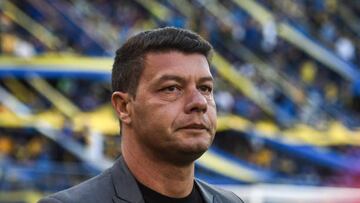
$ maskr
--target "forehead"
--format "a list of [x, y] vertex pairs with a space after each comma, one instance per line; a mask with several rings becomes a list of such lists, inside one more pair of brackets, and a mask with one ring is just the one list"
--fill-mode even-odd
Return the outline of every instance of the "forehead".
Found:
[[172, 52], [158, 53], [150, 53], [146, 54], [145, 58], [144, 69], [142, 74], [142, 78], [149, 80], [153, 80], [158, 78], [166, 74], [174, 74], [180, 77], [189, 78], [196, 78], [207, 77], [211, 76], [209, 65], [208, 61], [204, 55], [198, 53], [194, 53], [188, 54], [176, 51], [170, 51]]

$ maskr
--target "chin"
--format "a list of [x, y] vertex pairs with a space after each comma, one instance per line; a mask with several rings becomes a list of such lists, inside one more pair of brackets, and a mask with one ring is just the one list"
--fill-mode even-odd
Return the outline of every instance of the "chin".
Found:
[[179, 150], [182, 155], [182, 156], [187, 157], [188, 160], [192, 162], [201, 157], [209, 148], [211, 143], [207, 142], [203, 142], [201, 143], [193, 143], [189, 146], [183, 147], [180, 149]]
[[202, 156], [210, 147], [212, 143], [214, 137], [209, 134], [199, 134], [195, 136], [188, 136], [188, 133], [187, 136], [182, 136], [182, 139], [178, 139], [171, 147], [169, 145], [167, 148], [168, 151], [163, 154], [167, 154], [168, 158], [168, 160], [170, 159], [175, 163], [173, 164], [182, 165], [187, 165], [191, 164], [196, 160]]
[[180, 166], [184, 166], [186, 167], [192, 164], [204, 154], [207, 150], [201, 150], [203, 151], [197, 150], [199, 151], [184, 151], [179, 153], [175, 156], [172, 157], [171, 162], [173, 162], [174, 165]]

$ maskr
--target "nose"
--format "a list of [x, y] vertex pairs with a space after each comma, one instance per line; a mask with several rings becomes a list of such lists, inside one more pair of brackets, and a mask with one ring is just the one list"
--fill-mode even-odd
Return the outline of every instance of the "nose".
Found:
[[185, 111], [187, 114], [196, 113], [205, 113], [207, 110], [207, 101], [204, 95], [197, 89], [190, 91], [189, 96], [188, 95], [185, 107]]

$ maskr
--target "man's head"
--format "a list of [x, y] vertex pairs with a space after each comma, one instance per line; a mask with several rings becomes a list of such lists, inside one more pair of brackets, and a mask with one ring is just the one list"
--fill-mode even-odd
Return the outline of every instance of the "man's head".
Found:
[[184, 53], [198, 53], [205, 56], [209, 62], [212, 52], [212, 46], [200, 36], [190, 31], [171, 27], [168, 27], [142, 32], [128, 39], [122, 47], [116, 51], [116, 56], [112, 71], [112, 90], [115, 91], [127, 92], [133, 96], [135, 96], [140, 77], [144, 67], [144, 58], [147, 53], [156, 53], [174, 51], [178, 51]]
[[117, 52], [112, 74], [112, 83], [114, 92], [112, 96], [112, 103], [122, 123], [123, 149], [137, 151], [132, 153], [141, 153], [147, 156], [176, 164], [187, 164], [192, 162], [208, 149], [214, 137], [216, 125], [216, 110], [213, 95], [213, 79], [210, 72], [208, 59], [212, 50], [211, 45], [199, 36], [189, 31], [173, 28], [164, 28], [151, 31], [143, 32], [129, 39]]

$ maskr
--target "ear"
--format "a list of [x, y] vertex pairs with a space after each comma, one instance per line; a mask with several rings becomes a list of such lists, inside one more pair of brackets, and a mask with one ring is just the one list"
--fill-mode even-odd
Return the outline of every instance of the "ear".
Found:
[[130, 105], [131, 105], [130, 100], [130, 95], [127, 93], [116, 91], [112, 94], [111, 100], [112, 104], [112, 105], [116, 112], [118, 117], [121, 121], [122, 123], [129, 124], [131, 123], [131, 119], [130, 114], [131, 116]]

